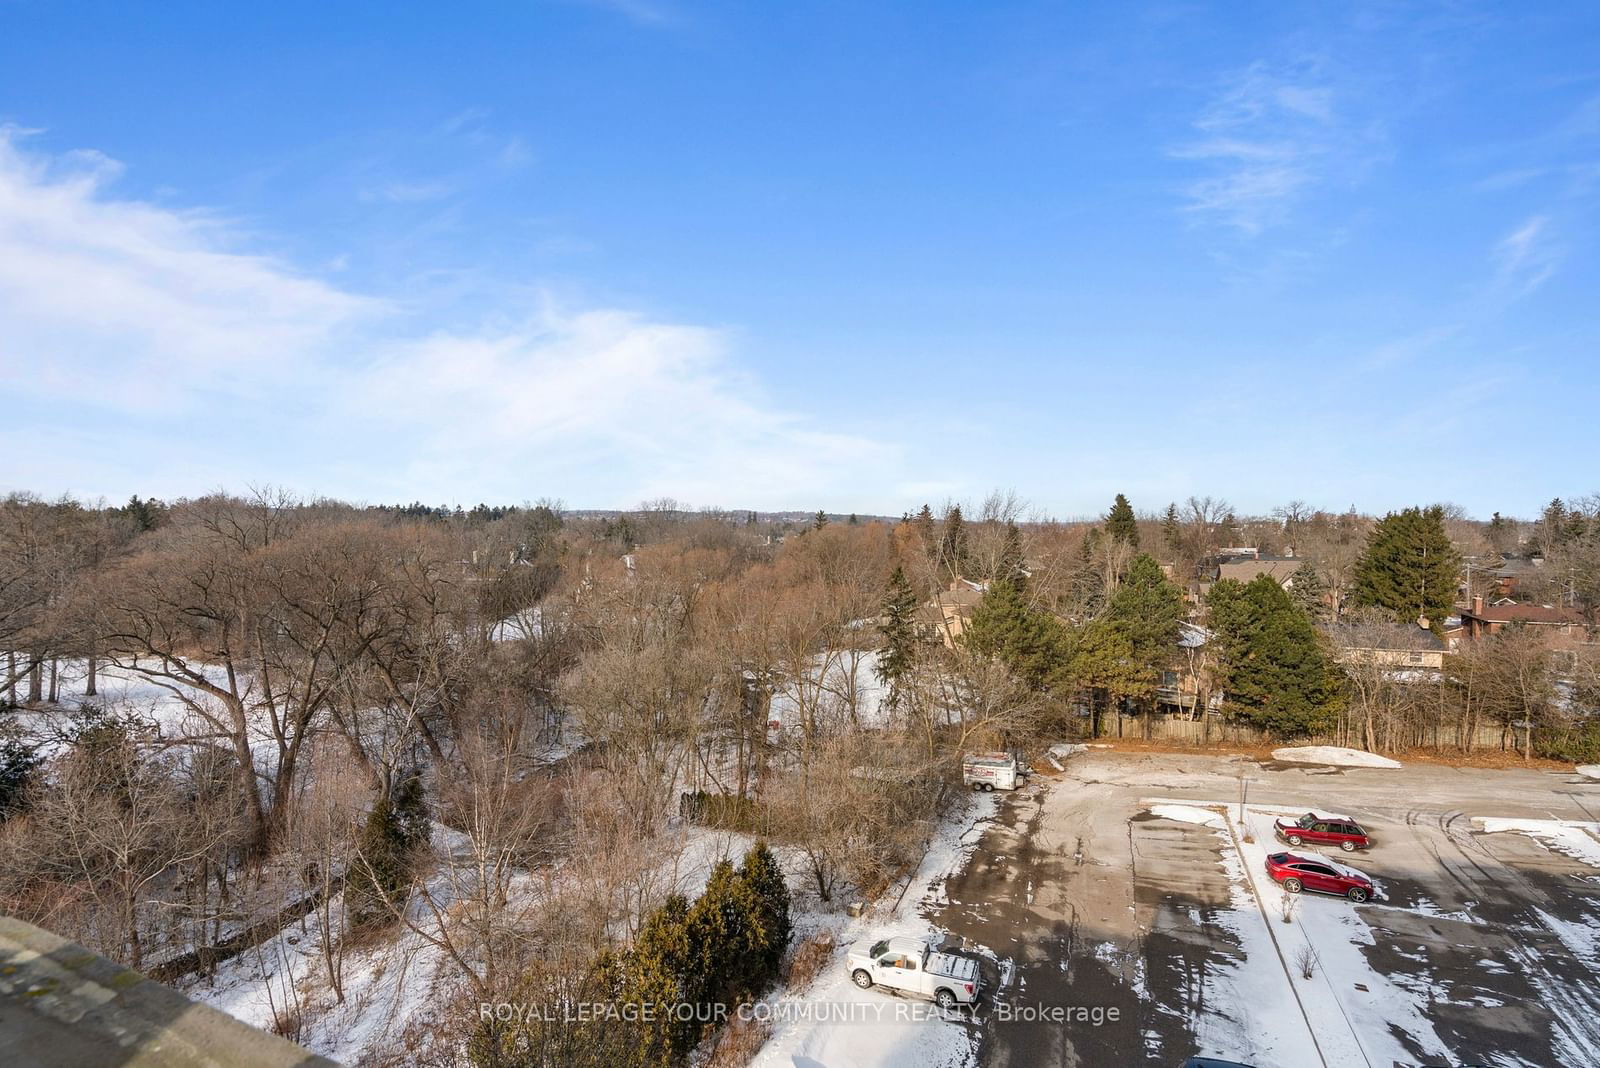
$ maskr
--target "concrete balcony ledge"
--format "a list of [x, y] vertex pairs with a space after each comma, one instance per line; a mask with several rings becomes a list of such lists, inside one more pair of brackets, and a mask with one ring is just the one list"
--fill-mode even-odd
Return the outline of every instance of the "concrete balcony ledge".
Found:
[[64, 1068], [131, 1066], [142, 1068], [337, 1068], [335, 1062], [315, 1055], [278, 1036], [258, 1030], [47, 931], [9, 917], [0, 917], [0, 1065]]

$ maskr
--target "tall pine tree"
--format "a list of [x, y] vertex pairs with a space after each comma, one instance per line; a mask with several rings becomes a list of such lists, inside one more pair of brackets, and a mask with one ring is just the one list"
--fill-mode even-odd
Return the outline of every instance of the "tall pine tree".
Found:
[[1180, 522], [1176, 502], [1170, 503], [1163, 518], [1162, 525], [1163, 541], [1168, 552], [1175, 558], [1181, 555], [1183, 548], [1182, 528]]
[[1185, 615], [1182, 591], [1167, 579], [1158, 562], [1147, 554], [1140, 554], [1133, 559], [1120, 585], [1107, 606], [1106, 617], [1121, 623], [1130, 640], [1136, 661], [1143, 667], [1154, 669], [1168, 659]]
[[1106, 517], [1105, 530], [1109, 536], [1134, 548], [1139, 547], [1139, 534], [1136, 517], [1130, 503], [1124, 494], [1118, 493], [1115, 498], [1114, 502]]
[[1014, 522], [1010, 522], [1007, 526], [995, 573], [991, 578], [991, 582], [1002, 583], [1012, 583], [1020, 590], [1025, 589], [1026, 580], [1025, 559], [1020, 530]]
[[1320, 573], [1309, 560], [1299, 565], [1290, 578], [1289, 594], [1294, 603], [1315, 622], [1324, 622], [1332, 615], [1327, 600], [1328, 588]]
[[1063, 628], [1054, 617], [1029, 605], [1024, 590], [1012, 582], [993, 583], [976, 607], [961, 636], [968, 649], [980, 656], [992, 657], [1005, 664], [1013, 674], [1035, 689], [1047, 689], [1061, 679], [1067, 660]]
[[930, 559], [934, 558], [936, 549], [936, 534], [935, 521], [930, 506], [925, 503], [912, 521], [925, 551]]
[[964, 518], [959, 505], [952, 505], [945, 517], [943, 531], [940, 543], [940, 564], [953, 578], [960, 577], [966, 573], [968, 558], [968, 544]]
[[1310, 619], [1271, 576], [1262, 574], [1247, 585], [1227, 579], [1215, 583], [1208, 596], [1211, 627], [1219, 652], [1219, 674], [1229, 708], [1265, 730], [1284, 735], [1314, 734], [1328, 730], [1336, 722], [1340, 700], [1339, 677]]
[[1386, 515], [1369, 534], [1365, 553], [1356, 566], [1353, 593], [1356, 604], [1383, 608], [1402, 622], [1425, 622], [1436, 633], [1442, 633], [1444, 620], [1452, 610], [1457, 592], [1461, 560], [1445, 532], [1443, 508], [1436, 505], [1425, 509], [1413, 508]]
[[891, 709], [898, 705], [904, 679], [908, 676], [915, 660], [917, 641], [914, 616], [918, 606], [917, 598], [901, 567], [897, 565], [891, 575], [885, 595], [880, 631], [883, 641], [876, 669], [879, 680], [888, 687], [888, 702]]

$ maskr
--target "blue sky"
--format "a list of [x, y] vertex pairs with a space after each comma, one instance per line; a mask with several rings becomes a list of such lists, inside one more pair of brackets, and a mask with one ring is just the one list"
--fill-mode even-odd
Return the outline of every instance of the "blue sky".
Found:
[[575, 507], [617, 507], [666, 494], [696, 505], [892, 513], [1006, 487], [1056, 516], [1096, 512], [1119, 490], [1150, 512], [1193, 493], [1223, 496], [1250, 513], [1293, 499], [1373, 511], [1445, 499], [1474, 511], [1530, 514], [1552, 496], [1592, 493], [1600, 378], [1595, 208], [1600, 191], [1600, 8], [1590, 5], [875, 3], [728, 4], [664, 0], [457, 5], [0, 3], [0, 383], [11, 417], [0, 429], [0, 489], [169, 497], [262, 482], [366, 501], [478, 502], [558, 497]]

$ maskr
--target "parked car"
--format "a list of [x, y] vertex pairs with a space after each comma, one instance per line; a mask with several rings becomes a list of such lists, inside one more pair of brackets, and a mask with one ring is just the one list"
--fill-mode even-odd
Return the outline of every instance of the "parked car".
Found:
[[881, 986], [931, 999], [942, 1009], [973, 1004], [982, 992], [977, 960], [938, 951], [922, 940], [908, 937], [893, 937], [875, 941], [867, 950], [852, 949], [848, 956], [848, 963], [854, 983], [863, 990]]
[[1308, 812], [1297, 820], [1291, 821], [1280, 819], [1275, 822], [1275, 832], [1292, 847], [1307, 844], [1319, 846], [1336, 845], [1347, 852], [1369, 847], [1371, 842], [1365, 830], [1355, 821], [1348, 817]]
[[1002, 752], [967, 753], [963, 759], [963, 784], [971, 787], [974, 791], [1015, 790], [1032, 774], [1032, 768], [1011, 754]]
[[1355, 902], [1364, 902], [1372, 897], [1374, 890], [1372, 881], [1362, 872], [1315, 853], [1280, 852], [1268, 855], [1266, 862], [1266, 873], [1288, 893], [1298, 893], [1304, 890], [1344, 896]]

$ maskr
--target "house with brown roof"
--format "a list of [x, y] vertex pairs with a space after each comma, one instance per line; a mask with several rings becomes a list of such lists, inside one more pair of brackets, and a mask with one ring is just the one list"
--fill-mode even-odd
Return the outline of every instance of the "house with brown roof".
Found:
[[1331, 641], [1340, 662], [1348, 664], [1372, 664], [1396, 672], [1441, 671], [1449, 648], [1448, 642], [1427, 629], [1412, 623], [1374, 624], [1334, 623], [1319, 628]]
[[1570, 609], [1545, 605], [1510, 603], [1485, 604], [1483, 596], [1474, 596], [1470, 608], [1461, 610], [1460, 615], [1466, 637], [1472, 639], [1496, 633], [1508, 626], [1523, 625], [1537, 628], [1551, 637], [1563, 640], [1584, 641], [1592, 630], [1580, 614]]
[[913, 617], [919, 637], [928, 642], [942, 642], [947, 648], [953, 648], [987, 589], [984, 584], [958, 578], [952, 581], [948, 589], [939, 591], [933, 600], [919, 606]]
[[1218, 580], [1233, 579], [1242, 583], [1248, 583], [1263, 574], [1271, 576], [1279, 585], [1287, 588], [1294, 572], [1306, 561], [1302, 558], [1294, 557], [1279, 558], [1259, 557], [1225, 562], [1218, 565]]

